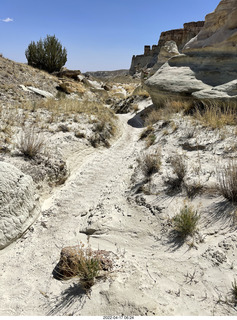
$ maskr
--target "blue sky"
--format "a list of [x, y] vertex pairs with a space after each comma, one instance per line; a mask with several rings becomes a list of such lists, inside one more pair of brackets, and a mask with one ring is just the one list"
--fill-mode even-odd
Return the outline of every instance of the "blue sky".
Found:
[[132, 0], [0, 0], [0, 52], [3, 56], [18, 62], [26, 62], [25, 51], [31, 41], [37, 41], [41, 38], [45, 38], [47, 34], [56, 36], [67, 50], [68, 56], [66, 67], [73, 69], [79, 69], [83, 72], [87, 71], [129, 69], [132, 55], [142, 54], [144, 45], [157, 44], [161, 32], [182, 27], [183, 23], [193, 21], [203, 20], [207, 14], [215, 10], [220, 0]]

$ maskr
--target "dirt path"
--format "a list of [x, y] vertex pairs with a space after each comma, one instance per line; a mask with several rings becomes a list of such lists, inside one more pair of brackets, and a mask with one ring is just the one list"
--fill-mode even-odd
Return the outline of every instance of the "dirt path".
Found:
[[[128, 116], [120, 116], [122, 134], [111, 148], [99, 150], [95, 152], [86, 152], [78, 155], [74, 154], [70, 159], [69, 163], [72, 174], [64, 186], [56, 191], [52, 197], [46, 200], [42, 207], [42, 214], [39, 220], [26, 233], [23, 237], [0, 253], [2, 262], [0, 294], [3, 298], [0, 308], [0, 315], [40, 315], [45, 314], [44, 300], [53, 293], [48, 290], [59, 292], [68, 286], [52, 279], [51, 273], [57, 262], [61, 247], [68, 245], [75, 245], [81, 240], [86, 241], [87, 236], [83, 232], [103, 235], [107, 243], [106, 235], [113, 235], [105, 249], [111, 249], [116, 250], [115, 233], [121, 234], [126, 231], [121, 227], [125, 222], [122, 217], [130, 215], [127, 209], [125, 194], [128, 187], [132, 169], [139, 152], [136, 148], [136, 144], [140, 130], [127, 125]], [[92, 245], [103, 246], [103, 241], [92, 241]]]
[[[174, 247], [174, 243], [169, 243], [161, 214], [152, 212], [144, 206], [139, 206], [133, 201], [128, 199], [133, 169], [141, 152], [141, 144], [137, 142], [142, 129], [137, 125], [131, 126], [127, 123], [131, 115], [123, 115], [119, 117], [121, 134], [117, 141], [108, 149], [80, 150], [70, 156], [68, 161], [72, 174], [63, 187], [57, 190], [42, 206], [42, 215], [21, 239], [0, 252], [1, 266], [0, 274], [1, 278], [0, 294], [1, 298], [0, 315], [120, 315], [213, 315], [218, 307], [215, 302], [219, 291], [214, 289], [219, 283], [220, 289], [223, 282], [223, 270], [211, 269], [211, 261], [201, 257], [207, 248], [206, 244], [199, 250], [187, 250], [187, 246]], [[115, 270], [106, 281], [102, 281], [94, 285], [90, 296], [83, 295], [75, 281], [57, 281], [52, 276], [52, 272], [59, 259], [61, 248], [70, 245], [76, 245], [81, 241], [86, 242], [89, 234], [92, 248], [110, 250], [117, 255]]]

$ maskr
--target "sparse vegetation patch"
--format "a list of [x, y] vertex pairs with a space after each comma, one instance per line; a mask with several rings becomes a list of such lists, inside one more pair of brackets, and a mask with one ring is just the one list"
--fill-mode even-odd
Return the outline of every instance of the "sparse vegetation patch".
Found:
[[45, 142], [44, 138], [41, 134], [36, 132], [36, 130], [32, 127], [30, 128], [26, 128], [22, 131], [17, 144], [17, 147], [23, 155], [29, 158], [33, 158], [38, 154], [42, 152], [45, 146]]
[[140, 164], [143, 172], [146, 177], [150, 177], [153, 174], [158, 172], [160, 168], [161, 164], [161, 156], [159, 151], [155, 152], [157, 153], [151, 154], [150, 153], [143, 156], [139, 161]]
[[237, 203], [237, 162], [233, 160], [232, 160], [223, 168], [218, 171], [218, 188], [220, 192], [226, 199], [235, 203]]
[[101, 274], [103, 272], [103, 276], [106, 277], [106, 272], [112, 269], [112, 262], [109, 257], [109, 252], [101, 250], [92, 250], [89, 244], [87, 247], [80, 241], [79, 245], [71, 247], [66, 247], [62, 249], [61, 254], [60, 260], [54, 271], [54, 275], [56, 279], [60, 279], [67, 280], [74, 277], [79, 277], [79, 284], [86, 290], [90, 289]]
[[194, 233], [197, 229], [197, 225], [200, 218], [200, 216], [197, 211], [192, 208], [191, 206], [185, 205], [181, 210], [173, 219], [173, 223], [174, 229], [178, 234], [180, 237], [185, 238], [189, 235], [193, 235]]
[[195, 118], [199, 120], [200, 122], [206, 126], [210, 127], [213, 129], [220, 128], [218, 129], [222, 128], [227, 125], [237, 125], [237, 103], [235, 102], [230, 102], [228, 103], [216, 100], [211, 100], [213, 101], [203, 101], [197, 106], [196, 106], [194, 114]]

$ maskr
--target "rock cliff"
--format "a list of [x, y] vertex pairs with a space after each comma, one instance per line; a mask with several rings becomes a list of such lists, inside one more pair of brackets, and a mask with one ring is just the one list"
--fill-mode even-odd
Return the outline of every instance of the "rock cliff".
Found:
[[144, 55], [139, 55], [133, 56], [129, 73], [133, 74], [138, 71], [145, 67], [149, 68], [154, 66], [157, 62], [157, 58], [159, 54], [161, 49], [167, 41], [175, 41], [179, 50], [181, 51], [185, 44], [191, 39], [197, 35], [204, 25], [204, 21], [200, 21], [196, 22], [185, 23], [182, 29], [178, 29], [166, 31], [161, 33], [159, 40], [157, 45], [153, 45], [152, 48], [149, 46], [144, 46]]
[[184, 47], [183, 54], [172, 58], [155, 73], [152, 77], [147, 80], [146, 84], [154, 103], [158, 102], [158, 96], [162, 93], [171, 93], [185, 95], [191, 95], [197, 98], [237, 98], [236, 90], [237, 68], [237, 0], [222, 0], [214, 12], [206, 16], [205, 25], [198, 35], [189, 41]]

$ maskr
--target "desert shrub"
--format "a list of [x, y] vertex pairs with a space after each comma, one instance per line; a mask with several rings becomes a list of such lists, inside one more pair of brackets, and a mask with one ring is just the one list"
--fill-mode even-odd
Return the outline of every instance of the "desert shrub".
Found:
[[67, 60], [67, 52], [65, 48], [62, 48], [61, 44], [55, 36], [46, 35], [48, 36], [44, 40], [40, 39], [37, 43], [31, 42], [25, 52], [26, 57], [29, 65], [33, 66], [33, 67], [47, 71], [51, 73], [55, 71], [59, 71], [65, 64]]
[[184, 186], [187, 193], [188, 198], [193, 198], [202, 192], [204, 187], [198, 182], [199, 183], [189, 184], [185, 184]]
[[173, 223], [174, 229], [178, 234], [180, 237], [185, 238], [189, 235], [193, 235], [196, 230], [198, 221], [199, 221], [200, 217], [196, 210], [195, 212], [192, 207], [185, 205], [181, 210], [179, 214], [176, 215], [173, 219]]
[[139, 160], [140, 165], [143, 172], [146, 177], [150, 177], [153, 174], [159, 171], [161, 164], [161, 156], [159, 152], [154, 153], [156, 154], [147, 154], [140, 159]]
[[90, 138], [89, 141], [90, 141], [92, 146], [95, 147], [100, 146], [98, 145], [103, 145], [108, 148], [109, 147], [110, 147], [109, 139], [114, 133], [114, 127], [105, 121], [96, 121], [95, 119], [95, 123], [93, 127], [93, 134]]
[[146, 138], [152, 133], [154, 132], [154, 128], [151, 126], [147, 126], [149, 127], [145, 128], [143, 132], [141, 133], [140, 138], [142, 140]]
[[155, 143], [156, 137], [156, 135], [154, 134], [150, 134], [146, 139], [146, 147], [148, 148]]
[[94, 285], [95, 281], [95, 279], [99, 274], [100, 270], [102, 269], [100, 259], [98, 255], [94, 254], [90, 247], [80, 251], [80, 258], [77, 267], [77, 275], [80, 279], [80, 282], [83, 287], [87, 289]]
[[179, 182], [180, 186], [183, 181], [187, 170], [186, 167], [185, 160], [184, 162], [184, 157], [181, 155], [176, 155], [172, 157], [171, 156], [170, 161], [171, 165], [174, 173], [177, 175]]
[[17, 143], [17, 147], [20, 151], [25, 156], [29, 158], [33, 158], [38, 154], [42, 152], [45, 146], [45, 142], [44, 138], [41, 134], [37, 133], [36, 133], [34, 128], [27, 128], [22, 131], [18, 142]]
[[222, 170], [218, 170], [217, 174], [218, 176], [218, 189], [223, 196], [230, 201], [237, 203], [237, 162], [233, 160], [231, 162], [230, 160], [226, 167], [222, 168]]

